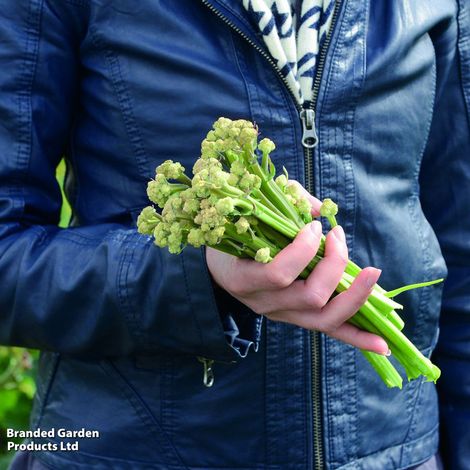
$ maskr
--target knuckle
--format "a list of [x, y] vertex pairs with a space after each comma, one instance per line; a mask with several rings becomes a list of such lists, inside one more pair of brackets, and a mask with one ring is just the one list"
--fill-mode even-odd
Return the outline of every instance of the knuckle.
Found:
[[242, 298], [247, 296], [250, 292], [249, 287], [246, 283], [235, 276], [233, 276], [233, 277], [226, 280], [226, 287], [227, 291], [234, 295]]
[[335, 333], [337, 329], [341, 326], [342, 322], [340, 321], [328, 318], [324, 318], [320, 323], [320, 327], [323, 332], [331, 336]]
[[349, 304], [351, 311], [355, 312], [359, 310], [362, 305], [366, 302], [370, 293], [370, 291], [358, 286], [356, 289], [349, 289], [350, 293], [349, 298]]
[[340, 248], [340, 249], [334, 252], [331, 256], [332, 261], [336, 264], [341, 266], [346, 267], [348, 260], [348, 256], [347, 249], [343, 248]]
[[308, 306], [314, 309], [319, 309], [323, 308], [326, 304], [328, 300], [324, 295], [315, 290], [309, 290], [307, 294], [306, 295], [306, 301]]
[[269, 284], [276, 288], [284, 288], [289, 286], [293, 281], [289, 275], [284, 271], [280, 269], [268, 269], [266, 272], [266, 277]]

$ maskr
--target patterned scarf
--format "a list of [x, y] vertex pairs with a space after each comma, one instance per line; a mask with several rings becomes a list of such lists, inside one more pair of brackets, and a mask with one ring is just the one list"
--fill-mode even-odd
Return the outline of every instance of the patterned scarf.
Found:
[[312, 98], [314, 81], [317, 63], [317, 56], [326, 38], [332, 22], [335, 0], [243, 0], [243, 5], [256, 25], [262, 33], [264, 42], [269, 52], [276, 62], [279, 70], [287, 83], [297, 102], [301, 106], [305, 106]]

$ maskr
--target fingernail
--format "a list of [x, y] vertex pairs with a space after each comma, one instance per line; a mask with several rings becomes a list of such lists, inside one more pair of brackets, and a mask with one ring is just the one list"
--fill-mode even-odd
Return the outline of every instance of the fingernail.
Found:
[[382, 271], [380, 269], [374, 268], [369, 268], [368, 271], [368, 275], [365, 281], [366, 285], [368, 289], [372, 289], [373, 287], [376, 283]]
[[315, 236], [316, 237], [320, 236], [322, 227], [320, 222], [318, 221], [314, 221], [310, 224], [310, 228], [312, 232]]
[[338, 225], [332, 229], [333, 234], [337, 240], [344, 243], [346, 241], [345, 239], [345, 235], [344, 231], [342, 227]]
[[391, 351], [389, 348], [385, 354], [383, 355], [387, 357], [391, 356]]

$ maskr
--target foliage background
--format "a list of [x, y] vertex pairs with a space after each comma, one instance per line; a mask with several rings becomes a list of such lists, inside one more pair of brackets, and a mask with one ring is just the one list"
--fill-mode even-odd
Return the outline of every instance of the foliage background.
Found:
[[[40, 354], [36, 351], [31, 351], [19, 348], [5, 347], [0, 347], [0, 470], [6, 470], [13, 454], [7, 452], [6, 443], [6, 429], [11, 428], [19, 430], [25, 430], [29, 428], [29, 417], [33, 399], [36, 388], [34, 379], [36, 368], [36, 361]], [[57, 168], [56, 174], [62, 193], [62, 207], [59, 226], [64, 228], [68, 226], [71, 215], [71, 211], [63, 190], [66, 168], [65, 162], [62, 160]]]

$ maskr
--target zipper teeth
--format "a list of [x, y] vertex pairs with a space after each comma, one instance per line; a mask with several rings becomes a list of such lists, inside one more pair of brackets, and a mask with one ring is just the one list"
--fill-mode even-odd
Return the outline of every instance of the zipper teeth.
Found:
[[296, 107], [300, 112], [301, 108], [298, 104], [294, 94], [291, 89], [289, 84], [285, 78], [281, 73], [276, 63], [268, 53], [261, 47], [253, 41], [240, 29], [232, 22], [228, 19], [214, 7], [206, 0], [201, 0], [204, 5], [210, 10], [219, 18], [228, 25], [236, 32], [242, 37], [258, 52], [269, 62], [274, 69], [278, 77], [279, 77], [286, 87], [291, 96]]
[[[313, 442], [314, 446], [313, 461], [313, 469], [320, 470], [324, 468], [323, 437], [321, 399], [321, 375], [320, 370], [321, 364], [320, 359], [321, 349], [319, 332], [311, 331], [311, 352], [312, 384]], [[325, 42], [321, 50], [317, 66], [312, 93], [312, 99], [310, 105], [310, 109], [315, 110], [317, 103], [320, 85], [321, 84], [327, 53], [340, 10], [341, 0], [336, 0], [331, 23]], [[313, 194], [313, 182], [314, 178], [313, 169], [313, 150], [305, 147], [304, 152], [306, 178], [305, 178], [307, 190]]]
[[318, 97], [318, 93], [320, 86], [321, 82], [327, 53], [331, 40], [333, 34], [333, 30], [336, 23], [342, 1], [340, 0], [336, 0], [334, 6], [330, 28], [328, 32], [324, 43], [319, 56], [313, 87], [311, 104], [310, 109], [315, 109]]

